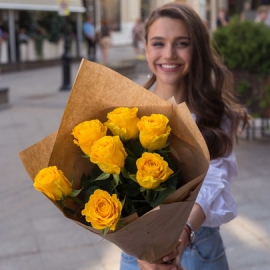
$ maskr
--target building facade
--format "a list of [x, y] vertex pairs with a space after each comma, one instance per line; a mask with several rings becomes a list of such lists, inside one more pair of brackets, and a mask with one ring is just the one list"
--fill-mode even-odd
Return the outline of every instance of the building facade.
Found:
[[[47, 12], [61, 16], [71, 15], [74, 19], [75, 24], [77, 28], [77, 32], [81, 34], [82, 20], [82, 16], [85, 12], [85, 9], [80, 0], [41, 0], [37, 1], [33, 0], [10, 0], [8, 1], [0, 0], [0, 27], [4, 32], [5, 35], [0, 47], [0, 63], [14, 63], [18, 61], [32, 61], [36, 60], [40, 57], [36, 51], [34, 42], [30, 36], [28, 36], [28, 41], [20, 44], [18, 38], [24, 35], [25, 39], [28, 33], [25, 33], [25, 28], [35, 27], [34, 23], [30, 20], [33, 16], [33, 21], [35, 20], [35, 16], [42, 13]], [[44, 59], [52, 58], [61, 56], [63, 46], [54, 44], [50, 44], [44, 37], [43, 49], [45, 47], [46, 54], [41, 56]], [[75, 54], [79, 54], [80, 49], [79, 46], [79, 42], [75, 42], [76, 45], [74, 49]], [[22, 27], [22, 15], [28, 14], [24, 21]], [[82, 39], [80, 34], [77, 39], [79, 41]], [[66, 10], [68, 10], [68, 14], [64, 14]]]
[[[215, 30], [216, 26], [216, 21], [218, 8], [222, 6], [228, 9], [242, 10], [245, 2], [249, 1], [254, 5], [254, 0], [241, 0], [237, 1], [233, 0], [134, 0], [130, 1], [124, 0], [41, 0], [37, 1], [33, 0], [0, 0], [0, 27], [4, 26], [7, 35], [0, 47], [0, 63], [11, 63], [19, 61], [34, 61], [40, 59], [52, 59], [61, 57], [63, 50], [63, 40], [61, 39], [57, 42], [53, 42], [43, 37], [42, 46], [42, 58], [38, 53], [38, 49], [40, 49], [41, 43], [36, 37], [31, 36], [27, 43], [23, 43], [18, 45], [17, 38], [18, 33], [22, 27], [21, 24], [23, 12], [31, 15], [35, 18], [48, 11], [52, 15], [59, 14], [62, 8], [63, 17], [67, 7], [73, 26], [73, 37], [71, 49], [71, 53], [73, 57], [80, 57], [84, 54], [86, 45], [82, 33], [82, 25], [87, 16], [91, 16], [94, 18], [96, 31], [99, 31], [102, 19], [106, 18], [109, 22], [112, 29], [112, 45], [126, 45], [132, 43], [132, 29], [137, 18], [141, 17], [144, 21], [154, 9], [166, 3], [174, 1], [190, 4], [207, 24], [210, 30]], [[52, 29], [52, 33], [57, 27], [56, 23]], [[50, 31], [46, 31], [48, 35], [51, 35]]]

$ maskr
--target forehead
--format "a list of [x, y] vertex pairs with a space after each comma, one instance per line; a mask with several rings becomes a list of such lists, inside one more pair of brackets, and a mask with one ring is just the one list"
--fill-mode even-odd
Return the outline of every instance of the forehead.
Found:
[[153, 23], [149, 28], [148, 33], [148, 37], [150, 38], [154, 36], [160, 36], [167, 37], [176, 36], [174, 37], [182, 36], [189, 37], [188, 29], [183, 21], [179, 19], [174, 19], [166, 17], [163, 17], [159, 18], [155, 21]]

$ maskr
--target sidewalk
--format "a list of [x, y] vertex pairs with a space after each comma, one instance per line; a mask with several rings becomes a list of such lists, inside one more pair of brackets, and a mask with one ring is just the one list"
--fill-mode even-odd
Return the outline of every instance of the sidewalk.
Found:
[[[120, 250], [112, 244], [98, 237], [64, 217], [54, 205], [44, 196], [33, 189], [32, 182], [18, 157], [18, 153], [27, 147], [40, 140], [58, 128], [64, 108], [69, 96], [69, 91], [59, 91], [61, 84], [61, 67], [48, 68], [5, 74], [1, 77], [0, 86], [9, 87], [10, 91], [9, 99], [10, 107], [0, 111], [0, 147], [1, 151], [0, 164], [1, 177], [0, 218], [0, 270], [119, 270]], [[265, 138], [258, 140], [240, 140], [240, 145], [235, 149], [239, 164], [239, 178], [232, 184], [232, 189], [238, 204], [239, 216], [233, 221], [225, 225], [221, 229], [227, 251], [228, 259], [232, 270], [267, 270], [270, 266], [270, 212], [269, 203], [270, 181], [269, 174], [270, 154], [270, 138]], [[118, 61], [120, 57], [133, 59], [131, 48], [118, 48], [112, 56], [112, 61]], [[142, 85], [147, 79], [147, 74], [134, 74], [133, 81]], [[74, 80], [80, 63], [72, 65], [72, 79]]]

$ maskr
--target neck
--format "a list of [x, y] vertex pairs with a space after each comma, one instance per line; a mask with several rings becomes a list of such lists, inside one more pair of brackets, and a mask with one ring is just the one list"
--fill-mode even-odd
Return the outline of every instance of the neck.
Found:
[[185, 91], [186, 93], [185, 85], [186, 84], [182, 83], [176, 86], [177, 85], [171, 85], [165, 84], [167, 85], [162, 85], [158, 83], [156, 83], [156, 87], [154, 88], [153, 93], [165, 100], [169, 100], [173, 96], [177, 104], [179, 104], [185, 101]]

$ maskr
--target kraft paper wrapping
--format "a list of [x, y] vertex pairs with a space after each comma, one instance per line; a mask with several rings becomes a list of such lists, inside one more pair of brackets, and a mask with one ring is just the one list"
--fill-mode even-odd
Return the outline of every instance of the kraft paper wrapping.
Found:
[[[138, 117], [155, 113], [162, 113], [168, 117], [172, 132], [170, 139], [172, 147], [177, 149], [174, 153], [174, 161], [180, 169], [182, 179], [186, 183], [167, 198], [166, 202], [140, 217], [133, 216], [133, 221], [117, 231], [107, 233], [104, 238], [113, 243], [127, 253], [150, 263], [161, 261], [162, 257], [171, 252], [175, 247], [193, 206], [201, 185], [209, 166], [209, 154], [204, 140], [185, 103], [175, 105], [162, 99], [118, 73], [108, 68], [86, 60], [82, 60], [58, 130], [32, 146], [19, 153], [20, 157], [32, 181], [40, 169], [49, 166], [57, 166], [70, 179], [75, 172], [74, 188], [78, 190], [82, 173], [88, 174], [93, 167], [88, 160], [82, 158], [80, 148], [73, 143], [72, 128], [83, 121], [97, 118], [105, 123], [107, 113], [117, 107], [123, 106], [128, 107], [139, 107]], [[62, 212], [66, 216], [88, 230], [102, 237], [101, 232], [81, 223], [79, 219], [72, 216], [67, 216], [56, 203], [52, 201]]]

